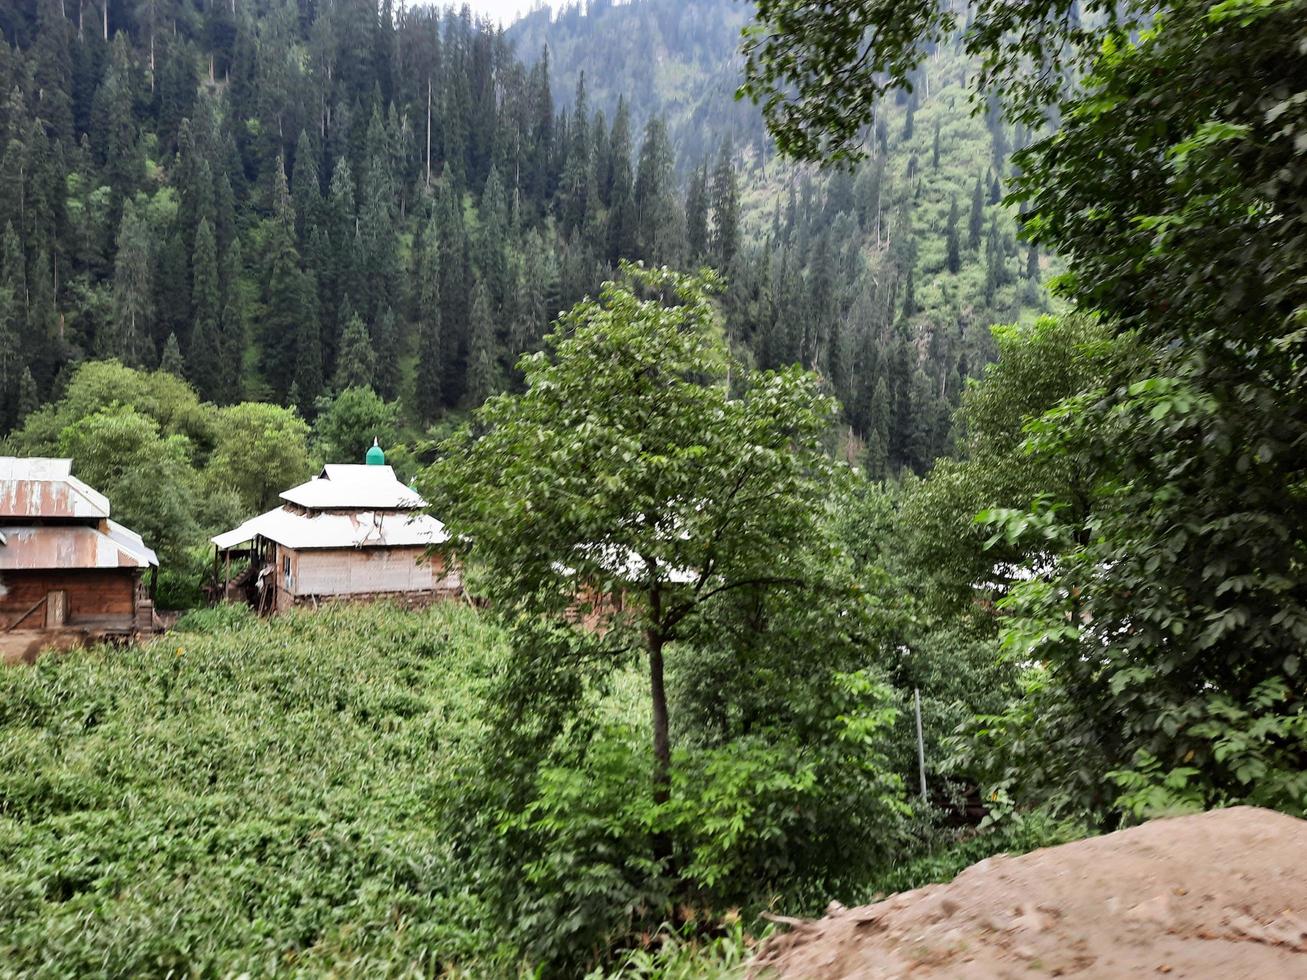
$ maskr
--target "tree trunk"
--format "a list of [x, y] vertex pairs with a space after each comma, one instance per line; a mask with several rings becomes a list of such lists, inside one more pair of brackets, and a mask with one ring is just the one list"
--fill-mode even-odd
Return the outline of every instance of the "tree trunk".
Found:
[[653, 780], [654, 802], [658, 804], [666, 803], [669, 795], [670, 777], [670, 745], [667, 703], [664, 678], [663, 640], [657, 633], [650, 631], [647, 637], [649, 658], [653, 724], [653, 747], [654, 755]]
[[[653, 800], [656, 806], [660, 806], [668, 801], [670, 794], [670, 746], [668, 714], [664, 677], [663, 637], [654, 630], [649, 630], [646, 637], [649, 657], [653, 723]], [[659, 831], [653, 835], [653, 858], [671, 870], [673, 853], [672, 840], [666, 832]]]

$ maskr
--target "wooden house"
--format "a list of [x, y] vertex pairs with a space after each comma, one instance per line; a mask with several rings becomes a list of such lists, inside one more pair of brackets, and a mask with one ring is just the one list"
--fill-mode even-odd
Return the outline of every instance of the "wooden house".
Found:
[[283, 505], [212, 539], [226, 599], [248, 601], [262, 612], [280, 612], [297, 605], [343, 599], [396, 598], [414, 605], [461, 593], [461, 580], [456, 568], [447, 565], [437, 547], [449, 539], [443, 523], [421, 511], [427, 502], [398, 479], [375, 445], [364, 465], [327, 465], [316, 478], [280, 494]]
[[0, 457], [0, 623], [7, 640], [4, 645], [7, 655], [23, 633], [33, 643], [31, 634], [59, 631], [99, 637], [152, 631], [155, 627], [152, 596], [159, 562], [138, 534], [110, 519], [110, 501], [72, 475], [71, 459]]

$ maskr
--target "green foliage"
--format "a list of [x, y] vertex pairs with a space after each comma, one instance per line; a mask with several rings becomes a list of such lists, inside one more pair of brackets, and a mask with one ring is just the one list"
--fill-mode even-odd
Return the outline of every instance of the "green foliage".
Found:
[[[928, 68], [923, 64], [932, 49], [959, 36], [968, 53], [979, 60], [979, 90], [999, 89], [1010, 97], [1013, 113], [1030, 126], [1042, 124], [1045, 105], [1061, 96], [1064, 76], [1093, 60], [1103, 39], [1121, 37], [1147, 7], [1096, 0], [1046, 0], [1016, 8], [996, 0], [983, 0], [968, 9], [964, 31], [959, 11], [924, 0], [891, 3], [863, 0], [815, 7], [803, 0], [759, 0], [753, 22], [744, 31], [745, 81], [738, 93], [761, 104], [771, 134], [784, 154], [808, 161], [849, 161], [862, 156], [861, 141], [881, 102], [892, 92], [912, 92]], [[1039, 61], [1042, 71], [1029, 72], [1030, 60]]]
[[1008, 640], [1016, 657], [1047, 664], [1046, 689], [1059, 731], [1022, 735], [1030, 758], [1015, 767], [1029, 799], [1054, 786], [1074, 804], [1102, 812], [1114, 803], [1106, 772], [1116, 772], [1128, 809], [1255, 800], [1302, 812], [1301, 654], [1307, 639], [1304, 570], [1307, 472], [1299, 448], [1307, 431], [1301, 362], [1303, 192], [1278, 177], [1296, 156], [1304, 102], [1287, 91], [1303, 38], [1302, 4], [1285, 3], [1177, 6], [1137, 43], [1107, 46], [1082, 98], [1070, 105], [1061, 130], [1022, 155], [1021, 197], [1030, 203], [1028, 227], [1035, 239], [1072, 256], [1061, 288], [1082, 304], [1098, 306], [1131, 329], [1141, 356], [1028, 425], [1028, 452], [1039, 465], [1074, 466], [1087, 476], [1074, 497], [1064, 487], [1033, 513], [994, 512], [1000, 539], [1017, 540], [1031, 530], [1053, 545], [1054, 557], [1005, 599]]
[[149, 372], [134, 370], [114, 361], [85, 362], [77, 367], [61, 399], [29, 415], [20, 428], [8, 437], [7, 446], [17, 454], [48, 455], [57, 452], [61, 434], [69, 425], [116, 404], [129, 407], [154, 421], [163, 436], [183, 435], [198, 449], [207, 450], [213, 442], [211, 415], [185, 381], [165, 371]]
[[1024, 426], [1064, 400], [1102, 382], [1135, 355], [1128, 341], [1113, 341], [1111, 329], [1091, 318], [1079, 316], [1042, 319], [1031, 325], [994, 328], [1000, 356], [980, 380], [967, 388], [958, 416], [963, 434], [961, 459], [939, 461], [929, 480], [911, 486], [905, 502], [907, 563], [922, 575], [923, 598], [940, 608], [966, 615], [978, 586], [1001, 595], [1011, 577], [1032, 562], [1046, 560], [1050, 548], [1030, 548], [1027, 542], [989, 541], [992, 533], [973, 519], [980, 511], [997, 507], [1026, 508], [1037, 495], [1050, 495], [1083, 513], [1090, 476], [1074, 456], [1050, 458], [1028, 454], [1022, 446]]
[[376, 438], [384, 448], [396, 443], [399, 407], [396, 403], [383, 401], [371, 388], [347, 388], [332, 398], [320, 398], [313, 426], [313, 447], [315, 455], [326, 463], [362, 463], [365, 453]]
[[[799, 370], [735, 374], [726, 387], [729, 360], [702, 279], [628, 266], [624, 278], [562, 316], [544, 352], [524, 358], [525, 393], [492, 397], [421, 478], [424, 491], [455, 536], [453, 547], [515, 634], [512, 664], [490, 702], [492, 738], [470, 781], [484, 788], [458, 805], [469, 816], [464, 846], [511, 917], [517, 941], [559, 970], [599, 961], [610, 946], [656, 925], [684, 901], [721, 905], [760, 900], [768, 888], [856, 875], [886, 853], [879, 845], [850, 856], [834, 828], [892, 846], [903, 818], [902, 786], [885, 753], [885, 734], [896, 718], [889, 691], [867, 667], [873, 616], [871, 599], [856, 586], [827, 519], [830, 496], [854, 478], [821, 448], [833, 406]], [[636, 665], [647, 672], [649, 741], [638, 747], [631, 722], [615, 726], [602, 707], [609, 684], [634, 682]], [[578, 633], [569, 624], [589, 614], [605, 622], [600, 633]], [[651, 791], [631, 792], [641, 772]]]
[[196, 473], [191, 464], [191, 443], [182, 435], [161, 436], [156, 421], [131, 409], [113, 404], [66, 427], [60, 435], [59, 454], [73, 458], [78, 476], [111, 499], [113, 517], [137, 532], [166, 559], [178, 555], [198, 537]]
[[1034, 811], [1004, 825], [980, 831], [940, 832], [934, 847], [921, 854], [913, 855], [875, 876], [870, 883], [868, 900], [875, 900], [878, 896], [896, 893], [950, 880], [970, 866], [997, 854], [1020, 854], [1077, 840], [1086, 836], [1085, 827], [1053, 818], [1041, 811]]
[[1194, 740], [1195, 747], [1180, 760], [1183, 764], [1166, 768], [1159, 759], [1143, 748], [1136, 753], [1133, 768], [1106, 774], [1124, 791], [1115, 804], [1138, 818], [1183, 810], [1205, 809], [1243, 803], [1274, 808], [1299, 816], [1307, 815], [1307, 775], [1300, 765], [1307, 738], [1307, 713], [1281, 677], [1269, 677], [1254, 688], [1245, 705], [1220, 692], [1173, 714], [1173, 723]]
[[214, 417], [215, 442], [209, 465], [210, 479], [217, 485], [235, 490], [248, 512], [271, 507], [279, 492], [306, 480], [310, 474], [308, 447], [309, 427], [293, 409], [262, 403], [243, 403], [218, 410]]
[[681, 930], [666, 929], [651, 937], [650, 947], [631, 951], [622, 957], [611, 970], [599, 969], [587, 975], [587, 980], [646, 978], [650, 980], [738, 980], [745, 975], [747, 964], [753, 950], [767, 935], [752, 937], [747, 934], [739, 917], [734, 915], [726, 924], [722, 934], [705, 939], [695, 933], [701, 923], [691, 922]]
[[0, 949], [7, 969], [32, 974], [270, 973], [284, 971], [351, 976], [435, 974], [456, 963], [476, 975], [510, 975], [514, 966], [497, 952], [493, 910], [483, 904], [449, 850], [449, 829], [432, 807], [464, 753], [478, 691], [498, 658], [499, 636], [468, 609], [450, 605], [415, 614], [382, 605], [289, 615], [269, 624], [228, 607], [189, 616], [172, 635], [141, 647], [77, 652], [0, 674]]
[[[511, 935], [535, 957], [555, 965], [592, 963], [690, 909], [724, 911], [737, 906], [761, 907], [776, 893], [801, 887], [851, 889], [906, 841], [901, 779], [891, 771], [883, 751], [895, 717], [888, 688], [861, 674], [841, 676], [827, 688], [822, 718], [807, 718], [802, 732], [769, 727], [710, 748], [698, 745], [675, 752], [668, 798], [660, 802], [630, 788], [645, 779], [652, 762], [647, 741], [630, 725], [610, 723], [584, 733], [535, 773], [529, 800], [522, 808], [497, 813], [495, 823], [519, 874]], [[838, 842], [866, 834], [867, 844], [852, 851]], [[656, 857], [655, 841], [670, 841], [669, 854]]]

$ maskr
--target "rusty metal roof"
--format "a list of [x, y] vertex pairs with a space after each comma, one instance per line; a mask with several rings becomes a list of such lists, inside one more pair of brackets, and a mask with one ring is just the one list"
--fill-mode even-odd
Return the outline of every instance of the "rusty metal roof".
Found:
[[71, 475], [72, 461], [68, 459], [0, 457], [0, 519], [50, 518], [98, 520], [110, 517], [110, 503], [106, 497]]
[[143, 568], [158, 565], [156, 554], [145, 545], [139, 535], [112, 521], [106, 521], [106, 531], [85, 525], [27, 526], [2, 526], [0, 530], [4, 543], [0, 548], [0, 571], [70, 569]]

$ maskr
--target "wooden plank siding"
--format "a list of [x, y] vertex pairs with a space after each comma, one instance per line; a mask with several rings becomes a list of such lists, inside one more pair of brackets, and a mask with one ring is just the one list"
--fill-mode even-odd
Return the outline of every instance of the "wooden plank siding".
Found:
[[[0, 628], [8, 629], [20, 617], [53, 591], [66, 594], [66, 625], [108, 629], [132, 629], [135, 625], [139, 572], [135, 569], [70, 569], [66, 570], [13, 570], [0, 573], [0, 584], [5, 592], [0, 599]], [[45, 612], [41, 611], [26, 618], [20, 626], [25, 629], [39, 629], [45, 626]]]
[[456, 592], [462, 588], [458, 571], [446, 572], [444, 558], [438, 555], [427, 557], [425, 547], [315, 549], [300, 552], [277, 545], [274, 550], [276, 590], [275, 608], [281, 612], [301, 602], [317, 599]]

